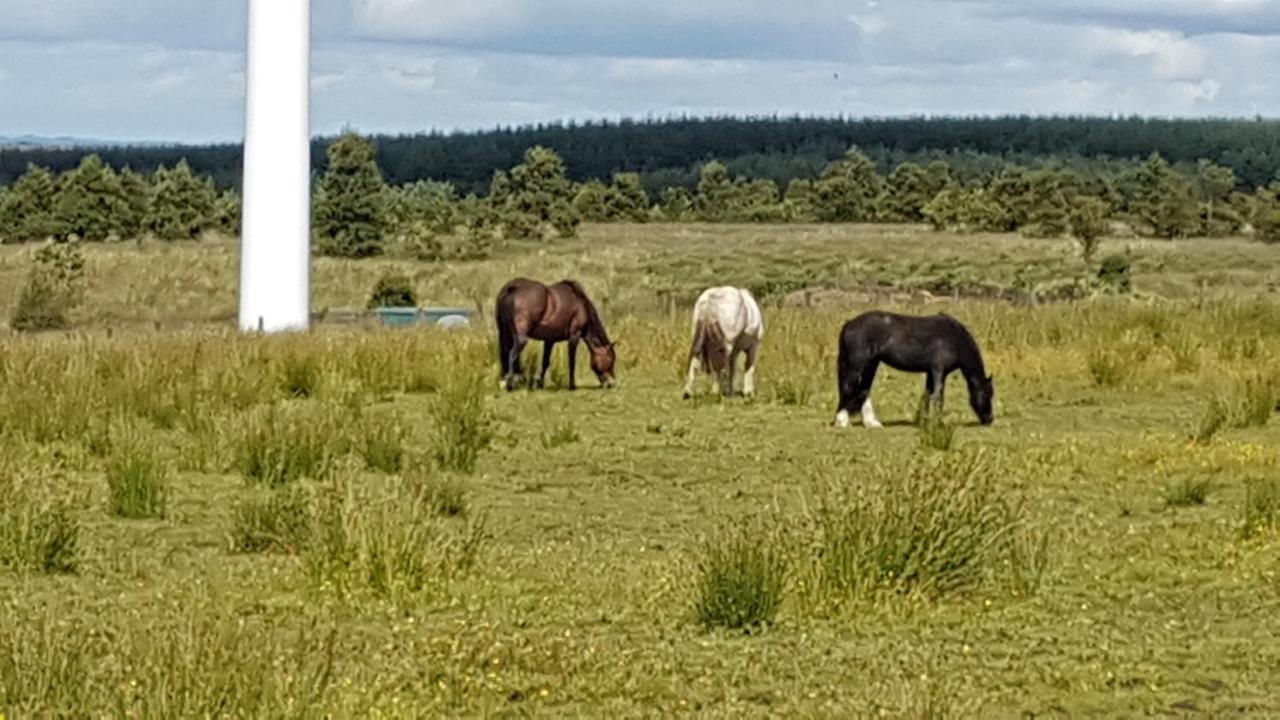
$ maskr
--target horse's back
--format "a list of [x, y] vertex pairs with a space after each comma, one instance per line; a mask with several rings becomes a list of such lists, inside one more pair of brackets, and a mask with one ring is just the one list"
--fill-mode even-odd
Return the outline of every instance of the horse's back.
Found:
[[707, 288], [700, 295], [695, 305], [693, 316], [694, 328], [703, 323], [714, 323], [718, 325], [728, 341], [733, 342], [743, 336], [755, 339], [762, 338], [764, 327], [763, 316], [757, 303], [749, 290], [728, 286]]

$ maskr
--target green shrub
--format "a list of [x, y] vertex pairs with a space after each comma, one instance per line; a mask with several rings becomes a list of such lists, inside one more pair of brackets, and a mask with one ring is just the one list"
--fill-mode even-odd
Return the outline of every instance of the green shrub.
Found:
[[1107, 256], [1102, 260], [1097, 273], [1097, 279], [1103, 287], [1112, 291], [1123, 294], [1131, 291], [1131, 262], [1127, 256], [1119, 254], [1112, 254]]
[[698, 579], [694, 612], [697, 620], [705, 626], [735, 629], [756, 627], [774, 622], [784, 596], [788, 564], [783, 542], [756, 523], [742, 523], [723, 529], [703, 546], [697, 565]]
[[368, 309], [375, 309], [379, 307], [415, 307], [418, 301], [411, 281], [407, 276], [398, 274], [386, 274], [379, 279], [373, 290], [367, 305]]
[[67, 328], [71, 325], [70, 314], [82, 302], [84, 260], [77, 244], [71, 243], [49, 243], [38, 251], [10, 320], [11, 327], [21, 332]]

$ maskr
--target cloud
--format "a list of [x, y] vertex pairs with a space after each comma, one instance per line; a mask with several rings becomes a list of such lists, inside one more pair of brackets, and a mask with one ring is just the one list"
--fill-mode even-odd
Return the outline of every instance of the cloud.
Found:
[[1280, 35], [1280, 4], [1274, 0], [1143, 0], [1139, 2], [1115, 2], [1111, 0], [1076, 0], [1067, 4], [1056, 0], [937, 0], [942, 3], [966, 5], [988, 15], [1000, 17], [1020, 17], [1057, 24], [1098, 26], [1137, 30], [1166, 30], [1194, 36], [1222, 33], [1257, 35]]
[[702, 0], [698, 2], [664, 1], [643, 3], [614, 0], [470, 0], [464, 3], [453, 0], [361, 0], [355, 9], [355, 23], [361, 38], [402, 42], [426, 42], [438, 45], [487, 51], [551, 55], [583, 55], [617, 57], [848, 59], [856, 41], [855, 27], [848, 20], [848, 3], [837, 0]]
[[[469, 129], [563, 119], [686, 114], [835, 114], [854, 115], [1044, 113], [1219, 115], [1280, 114], [1270, 69], [1280, 63], [1280, 41], [1262, 31], [1280, 10], [1278, 0], [1151, 0], [1122, 7], [1100, 0], [1080, 0], [1070, 6], [1051, 0], [651, 0], [647, 4], [607, 0], [313, 0], [313, 115], [316, 132], [331, 133], [348, 124], [367, 131], [410, 132], [426, 129]], [[102, 2], [98, 0], [0, 0], [0, 83], [5, 99], [0, 135], [32, 133], [125, 139], [236, 140], [242, 133], [245, 0]], [[1223, 30], [1243, 24], [1242, 17], [1257, 21], [1250, 33]]]

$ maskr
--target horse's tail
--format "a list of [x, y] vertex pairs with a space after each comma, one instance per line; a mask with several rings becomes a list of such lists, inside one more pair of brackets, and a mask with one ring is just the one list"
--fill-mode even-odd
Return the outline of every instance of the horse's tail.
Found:
[[714, 320], [699, 319], [695, 324], [694, 336], [690, 352], [690, 360], [697, 358], [706, 369], [715, 373], [721, 373], [728, 365], [728, 355], [725, 336], [718, 323]]
[[499, 291], [496, 301], [494, 314], [499, 336], [499, 345], [498, 350], [500, 363], [504, 376], [509, 372], [508, 362], [510, 350], [514, 344], [515, 330], [515, 304], [514, 297], [518, 289], [516, 282], [510, 282]]

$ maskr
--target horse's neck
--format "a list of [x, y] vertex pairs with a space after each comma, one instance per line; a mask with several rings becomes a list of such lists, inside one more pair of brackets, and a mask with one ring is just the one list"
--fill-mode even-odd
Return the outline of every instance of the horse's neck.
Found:
[[986, 378], [986, 373], [985, 364], [980, 351], [975, 343], [961, 354], [960, 363], [960, 367], [961, 371], [968, 382], [972, 382], [982, 380]]
[[602, 322], [597, 312], [594, 307], [590, 305], [589, 301], [584, 300], [587, 310], [587, 320], [583, 336], [589, 345], [598, 347], [609, 344], [609, 338]]

